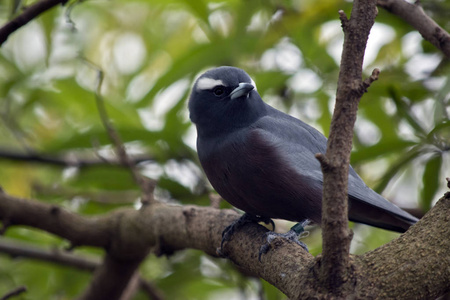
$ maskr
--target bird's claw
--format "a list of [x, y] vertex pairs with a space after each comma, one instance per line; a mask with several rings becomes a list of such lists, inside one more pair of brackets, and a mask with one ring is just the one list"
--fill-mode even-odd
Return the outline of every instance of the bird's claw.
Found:
[[266, 233], [266, 243], [261, 246], [259, 252], [258, 259], [261, 263], [261, 258], [263, 254], [267, 254], [271, 247], [273, 240], [278, 237], [284, 238], [301, 246], [305, 251], [309, 252], [307, 245], [299, 240], [299, 238], [303, 238], [309, 235], [309, 232], [305, 231], [303, 227], [310, 223], [306, 221], [302, 223], [298, 223], [291, 228], [287, 233], [280, 233], [270, 232], [270, 231]]
[[275, 229], [275, 225], [273, 221], [269, 218], [266, 218], [258, 216], [253, 216], [249, 214], [245, 213], [245, 214], [228, 226], [226, 227], [222, 233], [222, 239], [220, 248], [217, 249], [217, 252], [220, 256], [225, 257], [227, 256], [223, 250], [224, 243], [230, 241], [232, 236], [236, 230], [240, 229], [242, 226], [248, 223], [255, 222], [263, 222], [266, 224], [271, 224], [273, 228], [274, 231]]
[[222, 239], [220, 248], [217, 249], [217, 253], [222, 257], [226, 257], [226, 255], [224, 251], [223, 250], [224, 243], [230, 241], [232, 236], [236, 230], [240, 228], [245, 224], [252, 222], [254, 222], [255, 218], [250, 215], [246, 213], [243, 215], [238, 219], [233, 222], [233, 223], [226, 227], [222, 233]]
[[222, 236], [221, 245], [218, 251], [222, 256], [223, 254], [223, 247], [224, 243], [229, 241], [230, 239], [231, 241], [231, 236], [233, 235], [236, 228], [237, 227], [241, 227], [242, 225], [243, 224], [239, 224], [239, 220], [242, 218], [239, 219], [235, 221], [224, 229], [223, 233], [222, 231]]

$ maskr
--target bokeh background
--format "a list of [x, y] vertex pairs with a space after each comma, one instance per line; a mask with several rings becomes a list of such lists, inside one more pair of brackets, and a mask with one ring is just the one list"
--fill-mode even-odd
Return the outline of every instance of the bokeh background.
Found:
[[[69, 210], [85, 215], [104, 214], [120, 207], [140, 207], [139, 190], [127, 169], [117, 165], [113, 147], [103, 126], [95, 102], [99, 88], [110, 118], [142, 174], [158, 181], [155, 195], [158, 200], [176, 204], [210, 205], [211, 188], [199, 165], [195, 149], [196, 128], [188, 121], [187, 100], [194, 79], [208, 68], [223, 65], [233, 65], [244, 69], [252, 76], [263, 99], [275, 107], [311, 124], [327, 136], [334, 104], [343, 36], [337, 12], [342, 9], [350, 16], [351, 3], [347, 1], [254, 0], [246, 1], [166, 0], [100, 1], [70, 1], [47, 12], [14, 33], [0, 49], [0, 184], [5, 191], [13, 195], [60, 205]], [[445, 177], [450, 175], [450, 66], [448, 60], [409, 25], [379, 7], [379, 14], [372, 29], [365, 58], [364, 72], [367, 77], [375, 67], [381, 70], [380, 77], [362, 98], [355, 130], [352, 164], [368, 185], [396, 204], [418, 215], [425, 214], [445, 191]], [[168, 257], [149, 256], [140, 268], [144, 278], [152, 282], [169, 299], [285, 299], [284, 295], [266, 282], [243, 275], [228, 261], [210, 257], [199, 251], [185, 250]], [[0, 254], [0, 296], [18, 285], [26, 285], [29, 291], [16, 299], [71, 299], [83, 291], [91, 277], [88, 272], [65, 266]], [[43, 249], [63, 248], [69, 245], [66, 241], [33, 228], [13, 227], [1, 239]], [[351, 223], [355, 236], [352, 243], [352, 253], [365, 253], [393, 239], [398, 234]], [[450, 1], [445, 0], [420, 1], [428, 14], [444, 29], [450, 31]], [[4, 1], [0, 2], [0, 23], [5, 23], [35, 1]], [[314, 255], [321, 253], [320, 228], [312, 228], [305, 241]], [[73, 252], [88, 257], [102, 257], [101, 250], [85, 247]], [[280, 231], [293, 224], [279, 222]], [[148, 299], [141, 291], [134, 299]], [[99, 86], [99, 72], [105, 77]]]

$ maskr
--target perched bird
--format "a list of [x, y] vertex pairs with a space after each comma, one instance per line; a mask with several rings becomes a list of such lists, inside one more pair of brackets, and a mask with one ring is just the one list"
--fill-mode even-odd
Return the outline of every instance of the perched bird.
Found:
[[[190, 118], [197, 128], [197, 151], [202, 166], [211, 184], [224, 199], [234, 206], [246, 212], [243, 218], [247, 220], [268, 220], [276, 218], [299, 222], [309, 220], [320, 225], [323, 177], [319, 161], [315, 157], [315, 153], [326, 153], [327, 139], [320, 132], [305, 123], [270, 106], [263, 101], [255, 88], [254, 82], [245, 71], [237, 68], [224, 66], [207, 71], [198, 78], [193, 86], [189, 101]], [[368, 187], [350, 165], [348, 180], [349, 220], [399, 232], [405, 232], [417, 219], [385, 199]]]

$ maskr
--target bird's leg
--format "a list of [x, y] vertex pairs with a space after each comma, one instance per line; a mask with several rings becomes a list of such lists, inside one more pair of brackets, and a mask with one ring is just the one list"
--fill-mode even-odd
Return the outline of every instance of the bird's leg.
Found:
[[217, 251], [221, 256], [225, 256], [224, 252], [223, 251], [223, 247], [224, 243], [229, 241], [236, 230], [240, 229], [242, 226], [248, 223], [259, 222], [263, 222], [266, 224], [272, 224], [272, 225], [275, 230], [275, 225], [273, 221], [269, 218], [262, 217], [248, 214], [249, 213], [245, 213], [245, 214], [228, 226], [225, 229], [222, 233], [222, 237], [221, 246]]
[[258, 258], [261, 263], [261, 256], [266, 253], [270, 250], [272, 241], [277, 237], [287, 238], [288, 240], [294, 242], [299, 245], [308, 252], [309, 252], [306, 244], [300, 241], [299, 242], [299, 238], [306, 237], [310, 232], [305, 231], [304, 227], [308, 225], [310, 222], [309, 220], [305, 220], [304, 222], [298, 223], [291, 227], [291, 228], [288, 232], [283, 234], [277, 233], [270, 231], [266, 233], [266, 238], [267, 242], [261, 246]]

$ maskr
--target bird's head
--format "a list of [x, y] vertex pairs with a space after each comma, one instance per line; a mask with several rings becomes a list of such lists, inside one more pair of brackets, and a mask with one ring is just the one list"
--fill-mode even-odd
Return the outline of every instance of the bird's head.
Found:
[[255, 83], [246, 72], [238, 68], [232, 67], [225, 66], [212, 69], [201, 75], [196, 81], [193, 87], [189, 101], [189, 108], [191, 121], [196, 124], [199, 135], [204, 134], [217, 134], [228, 132], [249, 125], [264, 114], [265, 110], [265, 106], [255, 88]]

